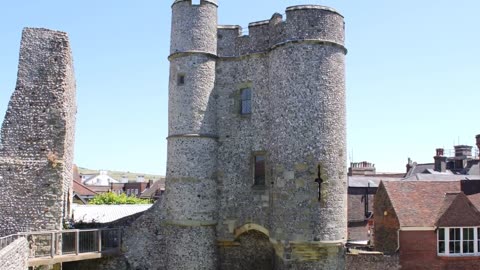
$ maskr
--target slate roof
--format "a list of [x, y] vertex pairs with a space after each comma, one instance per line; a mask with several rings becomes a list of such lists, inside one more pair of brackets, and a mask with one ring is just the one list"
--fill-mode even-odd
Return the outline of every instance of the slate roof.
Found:
[[383, 183], [397, 215], [401, 227], [429, 227], [434, 226], [439, 216], [439, 212], [443, 208], [446, 193], [461, 191], [461, 181], [388, 181]]
[[145, 211], [150, 208], [154, 204], [144, 204], [140, 205], [73, 205], [72, 207], [74, 222], [93, 223], [107, 223], [141, 212]]
[[348, 186], [351, 187], [368, 187], [369, 182], [370, 183], [369, 187], [378, 187], [382, 179], [378, 178], [369, 177], [363, 176], [349, 176], [348, 179]]
[[375, 175], [377, 176], [349, 176], [348, 179], [348, 186], [351, 187], [378, 187], [381, 181], [393, 181], [402, 179], [402, 177], [381, 176]]
[[420, 173], [413, 175], [404, 179], [404, 181], [454, 181], [467, 180], [469, 179], [473, 181], [472, 176], [457, 174], [440, 174], [442, 173], [435, 174], [431, 174]]
[[463, 172], [464, 174], [473, 175], [480, 175], [480, 160], [472, 160], [468, 161], [467, 165]]
[[418, 173], [424, 173], [429, 169], [434, 169], [434, 163], [433, 163], [415, 164], [415, 162], [412, 167], [410, 169], [405, 176], [405, 177], [409, 177]]

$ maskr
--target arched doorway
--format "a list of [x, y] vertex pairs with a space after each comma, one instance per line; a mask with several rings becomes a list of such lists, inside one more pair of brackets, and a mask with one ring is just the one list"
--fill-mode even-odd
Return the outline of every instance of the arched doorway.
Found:
[[269, 239], [268, 232], [264, 227], [254, 224], [247, 224], [235, 230], [236, 241], [235, 239], [236, 245], [224, 249], [222, 261], [222, 269], [235, 270], [274, 270], [274, 249]]

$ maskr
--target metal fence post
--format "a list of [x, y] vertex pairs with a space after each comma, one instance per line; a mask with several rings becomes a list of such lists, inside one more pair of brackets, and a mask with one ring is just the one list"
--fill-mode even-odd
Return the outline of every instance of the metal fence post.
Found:
[[80, 240], [79, 237], [80, 233], [78, 229], [75, 232], [75, 252], [77, 256], [79, 253]]
[[97, 231], [97, 236], [98, 240], [97, 245], [98, 243], [98, 252], [101, 252], [102, 250], [102, 231], [101, 229]]

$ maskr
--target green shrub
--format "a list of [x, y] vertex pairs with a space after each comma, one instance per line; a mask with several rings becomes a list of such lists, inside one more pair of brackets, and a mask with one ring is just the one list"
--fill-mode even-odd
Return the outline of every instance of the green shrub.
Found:
[[89, 204], [98, 205], [110, 205], [131, 204], [150, 204], [153, 202], [149, 199], [141, 199], [136, 197], [132, 195], [128, 196], [124, 193], [123, 193], [119, 195], [115, 193], [111, 192], [106, 192], [108, 193], [97, 194], [93, 199], [89, 201]]

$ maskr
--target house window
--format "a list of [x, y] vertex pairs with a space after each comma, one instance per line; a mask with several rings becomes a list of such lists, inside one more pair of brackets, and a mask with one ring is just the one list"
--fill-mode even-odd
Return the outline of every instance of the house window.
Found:
[[463, 234], [462, 232], [463, 237], [462, 242], [462, 247], [463, 253], [474, 253], [474, 229], [472, 228], [463, 228]]
[[480, 234], [480, 228], [477, 228], [477, 247], [480, 247], [480, 238], [478, 237]]
[[261, 186], [265, 185], [265, 155], [255, 155], [254, 158], [254, 185], [257, 186]]
[[438, 231], [437, 243], [438, 245], [438, 255], [445, 256], [456, 256], [475, 255], [479, 256], [480, 254], [479, 245], [480, 247], [480, 240], [478, 236], [480, 233], [480, 228], [466, 227], [458, 227], [454, 228], [439, 228]]
[[243, 114], [250, 114], [251, 112], [251, 89], [249, 88], [243, 88], [245, 89], [241, 89], [241, 109], [240, 113]]
[[445, 252], [445, 230], [444, 228], [440, 228], [438, 232], [438, 253], [440, 254], [444, 254]]
[[460, 253], [461, 253], [460, 246], [461, 241], [460, 228], [450, 228], [449, 231], [449, 250], [451, 254]]

